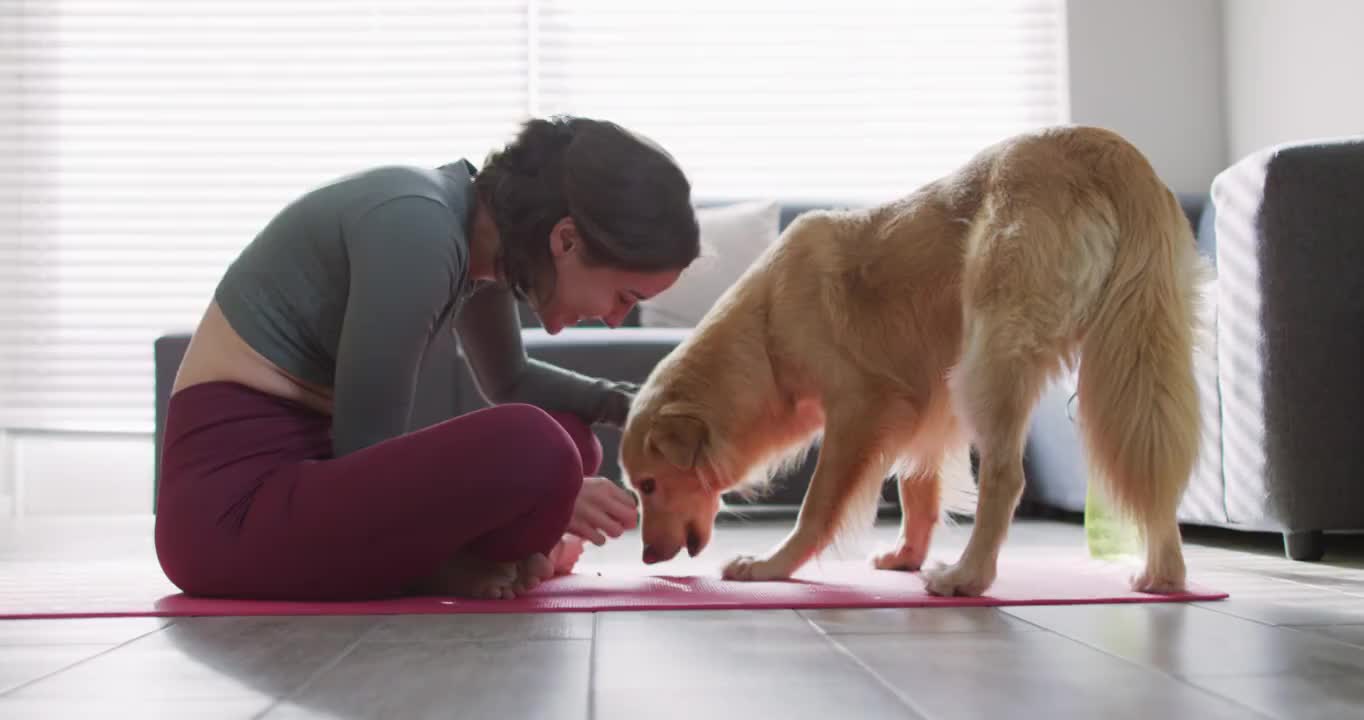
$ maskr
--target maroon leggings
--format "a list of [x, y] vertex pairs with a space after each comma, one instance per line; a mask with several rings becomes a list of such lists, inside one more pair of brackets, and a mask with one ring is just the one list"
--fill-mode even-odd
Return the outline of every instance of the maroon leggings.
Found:
[[290, 600], [357, 600], [395, 596], [432, 574], [458, 551], [468, 551], [493, 561], [512, 561], [551, 550], [567, 528], [584, 475], [597, 472], [603, 449], [586, 424], [573, 416], [547, 413], [529, 405], [504, 405], [475, 412], [333, 459], [330, 416], [235, 383], [215, 382], [187, 387], [169, 399], [155, 533], [157, 555], [168, 578], [189, 595]]

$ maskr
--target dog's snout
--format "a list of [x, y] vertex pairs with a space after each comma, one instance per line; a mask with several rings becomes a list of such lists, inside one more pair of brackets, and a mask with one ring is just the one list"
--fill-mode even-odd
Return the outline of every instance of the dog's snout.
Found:
[[701, 537], [694, 527], [687, 527], [687, 549], [689, 556], [694, 557], [701, 551], [703, 544]]
[[656, 546], [652, 545], [648, 545], [644, 548], [643, 555], [643, 562], [650, 565], [668, 561], [674, 558], [681, 549], [677, 547], [661, 550]]

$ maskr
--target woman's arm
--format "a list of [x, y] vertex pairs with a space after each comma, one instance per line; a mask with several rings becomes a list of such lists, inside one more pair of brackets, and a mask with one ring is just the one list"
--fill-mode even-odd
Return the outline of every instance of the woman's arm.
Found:
[[459, 229], [450, 210], [436, 201], [420, 197], [402, 197], [376, 207], [348, 228], [349, 290], [337, 351], [334, 383], [333, 448], [338, 457], [407, 432], [420, 363], [445, 307], [450, 303], [460, 269], [458, 256], [451, 249]]
[[456, 323], [456, 330], [480, 390], [488, 401], [495, 404], [524, 403], [577, 415], [589, 423], [604, 423], [619, 427], [624, 425], [636, 385], [590, 377], [527, 357], [521, 338], [521, 326], [514, 297], [510, 291], [498, 285], [490, 285], [476, 292], [465, 304]]

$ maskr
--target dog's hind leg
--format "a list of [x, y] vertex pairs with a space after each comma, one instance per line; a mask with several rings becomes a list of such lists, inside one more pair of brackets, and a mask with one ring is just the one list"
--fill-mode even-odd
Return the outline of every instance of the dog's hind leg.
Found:
[[924, 463], [897, 478], [902, 517], [900, 533], [894, 547], [873, 556], [872, 563], [876, 569], [918, 571], [926, 558], [941, 511], [941, 479], [939, 475], [939, 463], [935, 461], [930, 464]]
[[945, 448], [928, 443], [912, 444], [907, 452], [916, 461], [897, 477], [901, 512], [901, 529], [894, 546], [873, 556], [870, 561], [876, 569], [919, 571], [927, 556], [935, 530], [945, 511], [967, 514], [975, 510], [975, 487], [971, 469], [970, 447], [954, 435], [931, 439], [944, 442]]
[[928, 591], [940, 595], [980, 595], [995, 581], [998, 555], [1024, 487], [1022, 458], [1028, 419], [1043, 386], [1057, 362], [1033, 343], [1019, 339], [1028, 334], [1026, 323], [1015, 317], [978, 314], [969, 326], [966, 350], [951, 382], [963, 419], [973, 433], [980, 460], [976, 517], [968, 543], [956, 565], [935, 567], [923, 573]]
[[[887, 442], [905, 421], [902, 417], [890, 417], [886, 409], [868, 408], [862, 402], [846, 401], [841, 405], [826, 408], [826, 426], [814, 473], [802, 504], [795, 528], [777, 547], [762, 557], [741, 556], [730, 562], [724, 571], [724, 578], [734, 580], [771, 580], [788, 578], [813, 557], [828, 547], [849, 522], [871, 515], [860, 512], [873, 508], [896, 454]], [[849, 393], [850, 398], [878, 397], [867, 393]]]

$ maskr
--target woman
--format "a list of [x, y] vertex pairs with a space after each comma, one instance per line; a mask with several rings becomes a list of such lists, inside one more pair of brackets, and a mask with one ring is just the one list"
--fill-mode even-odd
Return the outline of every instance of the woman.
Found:
[[[599, 544], [636, 524], [632, 497], [596, 473], [602, 450], [589, 428], [595, 422], [624, 425], [631, 387], [579, 375], [526, 358], [514, 299], [526, 298], [550, 334], [588, 318], [618, 326], [635, 303], [668, 289], [699, 253], [699, 234], [687, 179], [668, 153], [612, 123], [579, 118], [533, 120], [479, 172], [465, 160], [433, 170], [388, 166], [342, 178], [303, 195], [280, 212], [229, 267], [188, 347], [168, 408], [156, 531], [157, 552], [167, 577], [188, 594], [259, 599], [354, 600], [428, 591], [489, 598], [512, 597], [571, 567], [585, 537]], [[451, 328], [457, 332], [481, 390], [494, 406], [413, 433], [407, 428], [418, 369], [428, 343]]]

